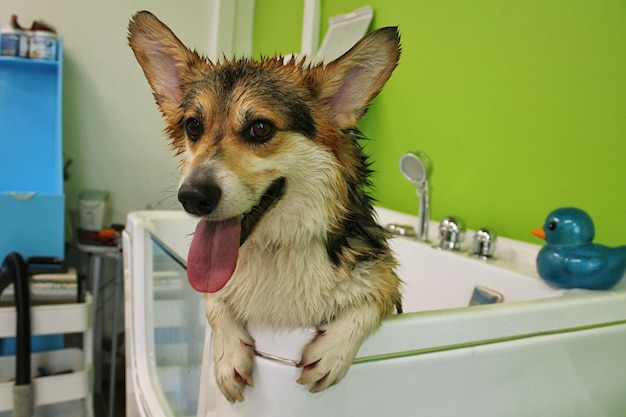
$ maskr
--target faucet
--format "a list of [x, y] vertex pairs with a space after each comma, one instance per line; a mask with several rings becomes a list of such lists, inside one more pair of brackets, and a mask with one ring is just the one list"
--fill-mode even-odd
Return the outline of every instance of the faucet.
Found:
[[472, 255], [480, 259], [486, 260], [492, 258], [493, 258], [495, 252], [497, 239], [497, 234], [492, 229], [486, 228], [482, 228], [477, 230], [474, 237], [473, 244]]
[[433, 169], [431, 160], [427, 155], [420, 151], [410, 151], [401, 156], [399, 163], [401, 172], [408, 181], [417, 186], [416, 192], [418, 199], [418, 224], [417, 239], [421, 241], [428, 242], [428, 227], [430, 222], [429, 199], [429, 186], [428, 181]]
[[441, 221], [439, 228], [439, 248], [445, 250], [450, 250], [457, 251], [461, 249], [461, 243], [464, 237], [466, 229], [463, 221], [459, 217], [448, 216]]

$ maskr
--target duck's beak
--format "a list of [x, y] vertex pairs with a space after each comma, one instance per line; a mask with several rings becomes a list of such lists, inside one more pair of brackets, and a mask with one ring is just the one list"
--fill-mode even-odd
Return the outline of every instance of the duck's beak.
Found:
[[544, 239], [545, 241], [546, 236], [545, 229], [544, 231], [543, 227], [539, 227], [537, 228], [532, 230], [531, 233], [535, 236], [541, 239]]

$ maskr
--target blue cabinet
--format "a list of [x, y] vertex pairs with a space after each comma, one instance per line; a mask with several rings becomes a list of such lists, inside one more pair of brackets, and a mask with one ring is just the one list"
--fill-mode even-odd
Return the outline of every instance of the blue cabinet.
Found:
[[16, 251], [25, 257], [44, 256], [64, 257], [65, 201], [63, 189], [62, 122], [62, 37], [58, 40], [58, 60], [50, 61], [0, 56], [0, 260], [9, 252]]

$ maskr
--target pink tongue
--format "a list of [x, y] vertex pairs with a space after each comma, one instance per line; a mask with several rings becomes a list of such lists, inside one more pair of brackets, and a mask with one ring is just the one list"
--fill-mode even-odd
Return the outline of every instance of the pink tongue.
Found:
[[201, 219], [198, 224], [189, 250], [187, 264], [187, 274], [190, 285], [197, 291], [205, 293], [215, 293], [224, 287], [232, 275], [236, 266], [240, 241], [241, 226], [238, 217], [218, 222], [209, 222]]

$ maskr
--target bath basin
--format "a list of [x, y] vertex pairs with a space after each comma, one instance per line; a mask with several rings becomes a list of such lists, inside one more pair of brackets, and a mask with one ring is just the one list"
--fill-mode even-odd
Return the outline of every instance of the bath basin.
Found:
[[[539, 246], [500, 238], [495, 260], [483, 261], [463, 253], [444, 252], [424, 243], [399, 237], [390, 242], [400, 262], [398, 273], [404, 282], [404, 314], [389, 316], [378, 331], [366, 339], [345, 379], [327, 391], [313, 395], [295, 383], [300, 370], [288, 364], [299, 360], [302, 348], [312, 335], [312, 329], [273, 331], [261, 328], [250, 328], [259, 352], [283, 359], [279, 361], [257, 356], [254, 373], [255, 387], [246, 389], [244, 402], [232, 405], [226, 402], [214, 384], [211, 360], [210, 328], [206, 328], [202, 365], [198, 367], [199, 391], [182, 393], [197, 401], [197, 416], [207, 417], [268, 416], [379, 416], [389, 414], [397, 416], [626, 416], [626, 293], [623, 282], [611, 291], [600, 292], [556, 289], [545, 284], [536, 273], [534, 263]], [[175, 276], [177, 291], [185, 291], [184, 272], [178, 265], [184, 263], [195, 221], [178, 212], [139, 212], [130, 215], [125, 236], [127, 295], [127, 333], [131, 339], [128, 352], [133, 358], [144, 356], [149, 359], [128, 361], [134, 382], [132, 397], [145, 408], [158, 401], [164, 411], [141, 415], [179, 415], [171, 408], [162, 385], [173, 378], [160, 378], [149, 358], [154, 357], [155, 341], [150, 329], [138, 332], [141, 320], [150, 323], [158, 297], [150, 286], [155, 277]], [[476, 286], [502, 295], [503, 303], [469, 306]], [[377, 210], [381, 223], [417, 224], [417, 218], [381, 208]], [[154, 250], [161, 250], [175, 260], [170, 270], [154, 272]], [[193, 322], [202, 323], [201, 299], [194, 294], [186, 294], [194, 300], [192, 310]], [[142, 373], [153, 374], [141, 383]], [[140, 340], [143, 333], [148, 333], [147, 342]]]

